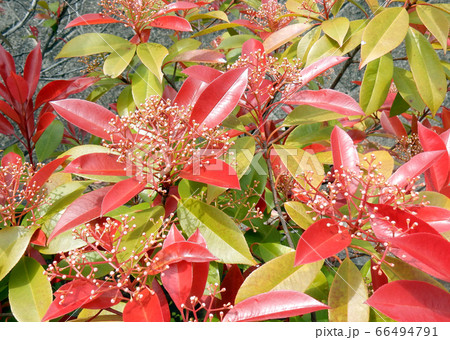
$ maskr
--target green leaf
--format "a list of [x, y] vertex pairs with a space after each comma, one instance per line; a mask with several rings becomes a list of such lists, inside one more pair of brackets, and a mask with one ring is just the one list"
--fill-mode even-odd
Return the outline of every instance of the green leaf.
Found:
[[135, 73], [131, 75], [132, 84], [131, 85], [132, 96], [137, 107], [144, 103], [147, 98], [152, 95], [157, 95], [161, 96], [163, 91], [162, 86], [158, 79], [145, 65], [140, 65], [137, 69]]
[[36, 143], [35, 148], [37, 157], [39, 162], [42, 162], [50, 157], [51, 157], [52, 153], [56, 150], [61, 143], [62, 138], [64, 133], [64, 126], [62, 122], [58, 120], [54, 120], [47, 128]]
[[342, 45], [349, 29], [350, 22], [347, 18], [343, 17], [338, 17], [333, 19], [324, 21], [321, 25], [321, 27], [324, 33], [339, 44], [339, 46], [343, 46]]
[[402, 7], [387, 8], [377, 15], [369, 22], [362, 35], [361, 50], [361, 59], [360, 68], [361, 68], [371, 61], [380, 57], [391, 51], [398, 46], [404, 39], [408, 30], [409, 24], [409, 17], [407, 11]]
[[403, 98], [400, 93], [397, 93], [391, 106], [391, 108], [389, 112], [389, 116], [392, 117], [397, 116], [407, 111], [410, 107], [410, 106]]
[[432, 33], [442, 46], [444, 53], [448, 52], [447, 51], [447, 43], [449, 28], [449, 23], [444, 13], [440, 10], [431, 6], [421, 5], [416, 6], [416, 11], [420, 19], [429, 31]]
[[165, 57], [163, 65], [169, 62], [176, 56], [184, 52], [197, 49], [201, 46], [201, 42], [194, 39], [183, 39], [178, 41], [177, 41], [172, 45], [170, 46], [168, 50], [169, 54]]
[[332, 322], [367, 322], [369, 319], [370, 307], [364, 303], [368, 298], [368, 291], [361, 274], [355, 264], [347, 257], [340, 266], [332, 283], [329, 294], [328, 305], [331, 307], [328, 312], [329, 314], [329, 320]]
[[87, 33], [78, 36], [66, 43], [56, 58], [73, 57], [78, 57], [102, 53], [111, 53], [125, 47], [129, 47], [131, 43], [129, 41], [115, 35], [100, 33]]
[[327, 303], [329, 291], [329, 285], [326, 277], [324, 273], [320, 271], [319, 271], [316, 276], [314, 280], [308, 288], [304, 293], [314, 298], [319, 301], [326, 303]]
[[28, 228], [20, 226], [15, 226], [11, 227], [5, 227], [0, 230], [0, 281], [5, 277], [21, 258], [25, 251], [33, 234], [37, 228], [37, 227]]
[[253, 39], [262, 40], [258, 37], [253, 35], [247, 34], [242, 34], [238, 35], [230, 36], [222, 40], [217, 48], [219, 50], [226, 50], [236, 48], [240, 48], [246, 41], [250, 39]]
[[294, 267], [295, 252], [291, 251], [264, 264], [249, 275], [241, 286], [235, 298], [235, 304], [252, 296], [272, 291], [285, 290], [291, 290], [300, 292], [304, 292], [311, 284], [314, 280], [323, 264], [323, 260], [308, 264]]
[[180, 199], [177, 211], [181, 227], [189, 236], [193, 234], [197, 228], [205, 239], [209, 250], [213, 255], [219, 258], [221, 262], [228, 263], [237, 263], [241, 264], [254, 265], [255, 263], [244, 237], [242, 233], [230, 217], [220, 210], [214, 207], [195, 199]]
[[378, 14], [378, 12], [382, 11], [384, 8], [379, 4], [378, 0], [365, 0], [365, 1], [374, 15]]
[[115, 78], [122, 74], [122, 73], [127, 67], [130, 63], [134, 56], [136, 51], [136, 45], [129, 43], [128, 45], [124, 45], [119, 47], [115, 49], [111, 53], [106, 59], [104, 63], [103, 70], [104, 74], [109, 76]]
[[102, 79], [95, 84], [97, 87], [91, 91], [86, 99], [86, 100], [90, 101], [95, 102], [106, 93], [114, 87], [118, 85], [123, 84], [123, 83], [120, 79], [104, 78], [106, 79]]
[[190, 36], [192, 38], [208, 34], [216, 32], [222, 30], [230, 28], [239, 27], [243, 25], [236, 23], [220, 23], [222, 24], [215, 25], [202, 30]]
[[297, 58], [304, 64], [305, 64], [309, 53], [313, 45], [317, 42], [320, 37], [321, 31], [320, 27], [315, 27], [309, 31], [303, 36], [301, 38], [297, 46]]
[[393, 60], [391, 54], [387, 54], [379, 58], [368, 63], [364, 75], [360, 91], [360, 106], [368, 116], [378, 110], [385, 101], [388, 94], [392, 79], [394, 70]]
[[322, 127], [320, 123], [312, 123], [310, 124], [304, 124], [296, 127], [289, 135], [286, 140], [284, 145], [288, 147], [296, 147], [300, 148], [306, 145], [322, 141], [326, 141], [330, 139], [330, 136], [334, 126]]
[[48, 308], [52, 302], [52, 290], [51, 285], [47, 278], [43, 273], [43, 268], [35, 259], [27, 257], [23, 257], [16, 265], [11, 272], [9, 283], [9, 300], [14, 317], [21, 322], [40, 322], [44, 316]]
[[441, 64], [439, 58], [429, 42], [421, 33], [411, 27], [406, 36], [405, 42], [407, 55], [412, 74], [421, 98], [430, 109], [434, 116], [445, 98], [447, 90], [447, 85], [445, 73]]
[[285, 119], [283, 123], [284, 126], [292, 126], [306, 124], [336, 120], [342, 118], [342, 114], [306, 105], [300, 105], [294, 108]]
[[136, 106], [133, 99], [132, 90], [131, 86], [126, 86], [122, 91], [118, 97], [117, 102], [117, 110], [119, 115], [122, 116], [126, 116], [130, 113], [135, 111], [136, 107]]
[[196, 14], [192, 15], [187, 18], [189, 22], [192, 22], [196, 20], [205, 19], [216, 19], [221, 20], [227, 22], [229, 22], [229, 20], [226, 13], [222, 11], [209, 11], [211, 12]]
[[303, 203], [295, 201], [284, 202], [285, 209], [289, 216], [298, 226], [304, 230], [306, 230], [310, 225], [314, 223], [312, 219], [311, 214], [307, 213], [312, 210]]
[[161, 69], [164, 59], [170, 52], [163, 46], [159, 44], [155, 43], [145, 43], [138, 45], [137, 50], [137, 54], [140, 59], [145, 66], [157, 77], [160, 82], [162, 82], [163, 74]]
[[292, 251], [292, 248], [283, 245], [279, 243], [253, 243], [252, 246], [252, 252], [259, 257], [265, 262], [267, 262], [285, 254]]
[[394, 84], [396, 85], [398, 92], [409, 106], [414, 109], [420, 112], [424, 110], [426, 105], [423, 101], [420, 96], [415, 82], [414, 81], [412, 73], [410, 71], [396, 67], [394, 67], [394, 72], [393, 76], [394, 80]]

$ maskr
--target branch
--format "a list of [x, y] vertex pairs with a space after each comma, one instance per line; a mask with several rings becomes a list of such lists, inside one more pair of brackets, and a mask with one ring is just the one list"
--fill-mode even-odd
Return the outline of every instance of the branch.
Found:
[[5, 37], [13, 33], [17, 30], [21, 28], [32, 16], [34, 12], [35, 8], [37, 4], [37, 0], [32, 0], [32, 1], [27, 11], [27, 13], [21, 21], [20, 21], [16, 24], [5, 31], [3, 32], [0, 33]]

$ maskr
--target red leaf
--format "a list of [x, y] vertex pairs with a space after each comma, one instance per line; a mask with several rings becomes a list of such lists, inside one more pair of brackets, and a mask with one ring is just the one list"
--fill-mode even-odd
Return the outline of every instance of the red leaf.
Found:
[[[191, 295], [191, 291], [193, 280], [193, 264], [185, 261], [181, 261], [177, 263], [170, 265], [170, 267], [161, 274], [161, 280], [164, 287], [167, 291], [172, 299], [175, 305], [180, 311], [183, 309], [180, 305], [184, 304], [186, 305], [187, 301]], [[190, 304], [187, 305], [191, 308]]]
[[[258, 67], [263, 68], [266, 64], [266, 60], [265, 49], [263, 43], [258, 40], [254, 39], [248, 39], [242, 46], [242, 51], [240, 55], [248, 57], [249, 65], [249, 70], [254, 71]], [[254, 80], [257, 86], [261, 88], [261, 83], [264, 79], [266, 73], [260, 72], [253, 72], [253, 76], [259, 75], [258, 79]], [[257, 58], [255, 54], [259, 51], [261, 52], [258, 54], [263, 56], [263, 58]]]
[[[166, 199], [164, 206], [165, 213], [165, 217], [163, 218], [166, 218], [177, 209], [178, 201], [180, 197], [179, 193], [178, 192], [178, 186], [171, 186], [169, 190], [169, 195]], [[156, 197], [153, 201], [152, 206], [154, 207], [162, 204], [162, 196], [159, 192]]]
[[107, 140], [111, 140], [111, 135], [107, 132], [112, 129], [112, 125], [119, 125], [119, 117], [114, 114], [110, 111], [98, 104], [84, 100], [78, 99], [63, 99], [65, 100], [53, 101], [50, 103], [56, 111], [66, 120], [84, 130], [94, 135]]
[[185, 19], [181, 17], [173, 16], [162, 16], [164, 17], [159, 17], [155, 19], [154, 19], [150, 22], [150, 26], [165, 29], [169, 29], [177, 31], [192, 31], [192, 28], [189, 22]]
[[416, 216], [427, 223], [437, 231], [437, 232], [442, 233], [450, 230], [450, 210], [443, 208], [431, 206], [415, 206], [413, 207], [408, 207], [408, 210], [416, 214]]
[[208, 83], [206, 83], [198, 79], [192, 77], [188, 77], [184, 82], [174, 100], [174, 103], [181, 107], [182, 106], [188, 107], [189, 106], [193, 106], [196, 102], [204, 90], [208, 87]]
[[314, 223], [302, 234], [297, 246], [294, 264], [296, 266], [313, 262], [327, 258], [335, 254], [349, 246], [351, 242], [351, 237], [347, 229], [339, 227], [333, 220], [326, 218], [327, 219], [322, 219]]
[[56, 117], [52, 112], [45, 112], [39, 116], [38, 121], [36, 127], [36, 131], [32, 138], [32, 140], [35, 144], [37, 142], [45, 130], [53, 121]]
[[225, 63], [226, 61], [225, 55], [219, 52], [213, 50], [201, 49], [197, 49], [199, 50], [194, 50], [182, 52], [171, 60], [171, 62], [186, 62], [207, 63]]
[[162, 247], [162, 249], [166, 248], [168, 246], [177, 242], [182, 242], [186, 241], [182, 234], [181, 233], [176, 227], [174, 224], [170, 229], [165, 239], [164, 240]]
[[158, 296], [155, 292], [151, 292], [147, 289], [145, 289], [139, 294], [141, 296], [137, 299], [134, 299], [128, 302], [125, 306], [123, 313], [123, 321], [128, 322], [161, 322], [165, 321], [164, 319], [163, 310]]
[[[378, 267], [377, 267], [375, 262], [371, 258], [371, 267], [370, 265], [372, 284], [373, 290], [375, 291], [385, 284], [389, 283], [388, 282], [388, 279], [385, 273]], [[378, 269], [373, 269], [376, 268]]]
[[343, 130], [335, 125], [331, 134], [331, 143], [333, 162], [334, 169], [342, 173], [341, 169], [345, 169], [349, 171], [359, 172], [359, 157], [355, 146], [351, 137]]
[[311, 313], [312, 312], [329, 308], [328, 306], [303, 293], [292, 291], [272, 291], [270, 292], [256, 295], [242, 301], [237, 304], [228, 312], [223, 321], [226, 322], [234, 322], [243, 321], [248, 322], [284, 318]]
[[88, 14], [84, 14], [73, 20], [67, 24], [66, 29], [71, 27], [88, 25], [103, 24], [113, 23], [117, 23], [122, 22], [107, 15], [100, 13], [90, 13]]
[[335, 90], [327, 89], [322, 89], [320, 90], [306, 90], [298, 92], [285, 100], [282, 101], [288, 105], [307, 105], [339, 113], [347, 116], [358, 115], [365, 115], [358, 103], [350, 96]]
[[176, 2], [168, 4], [162, 9], [155, 14], [155, 16], [158, 16], [166, 14], [172, 12], [180, 10], [183, 11], [199, 7], [199, 5], [197, 4], [184, 1], [176, 1]]
[[383, 128], [386, 132], [395, 136], [399, 139], [400, 139], [407, 136], [407, 132], [406, 132], [405, 128], [400, 120], [397, 116], [392, 117], [388, 117], [388, 115], [383, 111], [380, 118], [380, 122]]
[[209, 84], [210, 83], [218, 77], [224, 73], [218, 70], [207, 66], [201, 65], [195, 65], [189, 67], [182, 71], [182, 73], [186, 74], [190, 77], [192, 77], [202, 81]]
[[47, 238], [46, 235], [42, 229], [37, 229], [35, 233], [33, 235], [30, 241], [31, 244], [39, 246], [45, 247]]
[[121, 181], [112, 186], [108, 193], [105, 196], [102, 202], [101, 209], [101, 214], [102, 216], [126, 203], [131, 199], [138, 194], [145, 188], [146, 184], [145, 182], [138, 181], [135, 177], [134, 177]]
[[4, 81], [6, 82], [7, 77], [12, 73], [16, 73], [14, 59], [11, 54], [4, 49], [0, 44], [0, 74]]
[[243, 19], [238, 19], [234, 20], [230, 23], [237, 24], [238, 24], [248, 28], [253, 31], [264, 30], [264, 27], [253, 22], [249, 20]]
[[217, 78], [212, 82], [208, 86], [200, 95], [193, 108], [190, 120], [191, 125], [194, 121], [202, 126], [210, 128], [218, 125], [231, 113], [238, 103], [247, 85], [247, 78], [248, 74], [247, 69], [243, 69], [242, 68], [228, 71]]
[[2, 157], [1, 162], [1, 166], [4, 167], [8, 166], [8, 165], [12, 166], [21, 167], [22, 165], [22, 158], [17, 154], [13, 152], [10, 152], [8, 153]]
[[21, 123], [21, 119], [15, 110], [7, 103], [1, 100], [0, 101], [0, 111], [4, 113], [4, 114], [15, 122], [19, 124]]
[[244, 281], [244, 278], [239, 267], [235, 264], [231, 264], [229, 269], [225, 275], [220, 285], [220, 289], [225, 288], [225, 292], [221, 292], [221, 296], [220, 305], [227, 304], [227, 303], [234, 304], [236, 296], [241, 286]]
[[39, 81], [42, 62], [41, 46], [39, 42], [35, 48], [31, 51], [26, 60], [23, 73], [24, 78], [28, 85], [28, 93], [27, 97], [29, 101], [32, 99], [37, 87]]
[[375, 308], [392, 319], [402, 322], [450, 322], [450, 294], [447, 292], [429, 283], [417, 281], [398, 280], [385, 285], [379, 289], [368, 299], [366, 303]]
[[14, 134], [14, 128], [10, 122], [2, 115], [0, 113], [0, 134], [9, 135], [10, 135]]
[[447, 153], [443, 151], [429, 151], [427, 152], [423, 152], [414, 156], [406, 163], [399, 167], [393, 175], [391, 175], [387, 182], [388, 185], [397, 186], [403, 188], [409, 185], [411, 180], [422, 174], [422, 173], [436, 162], [443, 156]]
[[160, 304], [161, 310], [163, 317], [163, 321], [166, 322], [170, 322], [171, 320], [171, 315], [168, 303], [164, 292], [157, 280], [153, 280], [152, 283], [152, 289], [156, 294], [158, 297]]
[[79, 225], [90, 221], [100, 216], [101, 214], [101, 207], [103, 199], [107, 193], [111, 190], [112, 186], [107, 186], [87, 193], [78, 198], [68, 206], [62, 215], [48, 239], [49, 242], [58, 235]]
[[433, 164], [430, 168], [425, 171], [425, 179], [428, 191], [439, 191], [447, 184], [448, 180], [450, 165], [450, 158], [448, 154], [446, 145], [439, 135], [432, 130], [427, 128], [422, 124], [418, 122], [418, 132], [420, 143], [424, 151], [435, 151], [440, 150], [445, 151], [445, 154], [440, 158], [439, 163]]
[[391, 239], [390, 241], [393, 247], [401, 249], [400, 250], [392, 249], [392, 252], [403, 261], [433, 276], [446, 281], [450, 281], [450, 242], [441, 236], [427, 233], [417, 233]]
[[45, 183], [58, 167], [64, 163], [64, 161], [69, 157], [68, 155], [54, 160], [47, 164], [37, 171], [29, 181], [29, 185], [37, 188], [41, 188]]
[[300, 73], [301, 80], [303, 85], [305, 85], [322, 73], [348, 59], [348, 57], [329, 56], [319, 60], [313, 63], [307, 67], [303, 69]]
[[29, 88], [27, 83], [25, 79], [19, 75], [15, 74], [16, 73], [11, 73], [6, 80], [6, 84], [9, 91], [15, 100], [17, 100], [19, 104], [23, 104], [27, 101], [28, 97]]
[[63, 172], [67, 173], [82, 174], [100, 175], [109, 176], [127, 176], [126, 164], [119, 161], [119, 156], [114, 154], [100, 153], [93, 153], [80, 156], [73, 160], [70, 164], [66, 166]]
[[213, 185], [226, 188], [236, 189], [240, 189], [240, 184], [235, 169], [226, 163], [219, 159], [210, 159], [206, 160], [201, 160], [196, 164], [188, 164], [180, 173], [180, 177], [186, 179], [199, 182]]

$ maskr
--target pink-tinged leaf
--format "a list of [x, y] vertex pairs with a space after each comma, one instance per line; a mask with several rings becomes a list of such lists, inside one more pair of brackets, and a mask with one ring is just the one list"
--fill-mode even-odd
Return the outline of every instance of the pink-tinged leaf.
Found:
[[119, 161], [119, 156], [114, 154], [100, 153], [94, 153], [90, 154], [83, 155], [73, 160], [70, 164], [66, 166], [63, 172], [67, 173], [82, 174], [98, 175], [109, 176], [127, 176], [126, 164]]
[[6, 80], [6, 84], [9, 91], [15, 100], [17, 100], [19, 104], [23, 104], [27, 101], [28, 97], [29, 88], [26, 80], [22, 77], [21, 76], [14, 73], [11, 73]]
[[411, 180], [422, 174], [426, 170], [436, 162], [437, 162], [447, 153], [444, 151], [430, 151], [426, 152], [423, 152], [412, 157], [408, 162], [399, 167], [393, 175], [391, 175], [387, 182], [388, 185], [397, 186], [401, 188], [405, 187], [411, 184]]
[[[165, 213], [165, 217], [163, 218], [166, 218], [177, 209], [178, 202], [180, 198], [180, 196], [178, 192], [178, 186], [171, 186], [169, 189], [169, 195], [166, 199], [164, 206]], [[152, 206], [154, 207], [162, 204], [162, 196], [159, 192], [156, 197], [153, 201]]]
[[4, 114], [15, 122], [19, 124], [21, 123], [21, 119], [15, 110], [7, 103], [1, 100], [0, 101], [0, 111], [4, 113]]
[[111, 134], [107, 131], [111, 130], [113, 125], [117, 126], [119, 123], [119, 117], [98, 104], [84, 100], [78, 99], [65, 99], [63, 100], [55, 101], [51, 102], [52, 107], [65, 119], [76, 126], [94, 135], [107, 140], [111, 140]]
[[152, 20], [149, 25], [153, 27], [155, 27], [165, 29], [169, 29], [177, 31], [192, 31], [192, 28], [189, 22], [185, 19], [181, 17], [173, 16], [163, 16]]
[[342, 173], [342, 169], [358, 173], [359, 171], [359, 157], [355, 146], [351, 137], [343, 130], [335, 125], [331, 134], [331, 143], [333, 163], [334, 169]]
[[358, 103], [350, 96], [341, 92], [329, 89], [322, 89], [320, 90], [306, 90], [298, 92], [283, 101], [286, 105], [307, 105], [331, 111], [347, 116], [360, 115], [365, 115]]
[[[428, 233], [416, 233], [408, 235], [394, 238], [389, 241], [393, 247], [392, 252], [403, 261], [433, 276], [446, 281], [450, 281], [450, 242], [441, 236]], [[397, 247], [400, 251], [396, 250]]]
[[420, 143], [424, 151], [434, 151], [443, 150], [446, 154], [441, 157], [438, 163], [433, 164], [431, 167], [424, 172], [427, 190], [432, 191], [439, 191], [447, 184], [450, 171], [450, 157], [448, 154], [446, 145], [439, 135], [419, 122], [418, 125], [418, 132]]
[[285, 291], [273, 291], [266, 293], [256, 295], [242, 301], [235, 305], [226, 315], [223, 322], [240, 322], [260, 321], [284, 318], [305, 314], [329, 308], [328, 306], [303, 293], [294, 291]]
[[408, 210], [416, 214], [417, 217], [426, 222], [438, 232], [441, 233], [445, 232], [450, 231], [450, 210], [443, 208], [432, 206], [415, 206], [413, 207], [408, 207]]
[[197, 101], [200, 96], [203, 92], [208, 86], [208, 83], [202, 81], [193, 77], [188, 77], [184, 82], [173, 102], [179, 106], [193, 106]]
[[128, 322], [161, 322], [165, 321], [160, 301], [158, 295], [153, 291], [147, 289], [143, 289], [139, 295], [139, 297], [128, 302], [125, 306], [123, 313], [123, 321]]
[[174, 57], [170, 62], [185, 62], [206, 63], [225, 63], [226, 61], [225, 55], [219, 52], [212, 50], [200, 49], [196, 49], [198, 50], [193, 50], [184, 52]]
[[90, 25], [101, 24], [118, 23], [122, 22], [109, 16], [101, 13], [90, 13], [88, 14], [84, 14], [73, 20], [67, 24], [66, 29], [72, 27]]
[[74, 94], [81, 92], [99, 80], [98, 78], [88, 77], [78, 77], [73, 79], [65, 80], [59, 80], [53, 81], [45, 85], [39, 92], [36, 98], [35, 105], [35, 110], [45, 103], [55, 100], [63, 99], [69, 96], [69, 95]]
[[291, 41], [302, 33], [309, 29], [311, 26], [311, 24], [301, 23], [298, 23], [290, 25], [284, 27], [279, 30], [274, 32], [267, 37], [264, 41], [264, 45], [266, 53], [269, 53], [275, 50], [281, 46]]
[[23, 73], [24, 78], [28, 85], [28, 93], [27, 97], [29, 101], [32, 99], [37, 87], [39, 80], [42, 62], [41, 46], [39, 42], [35, 48], [31, 51], [26, 60]]
[[422, 220], [417, 216], [405, 211], [386, 204], [367, 204], [369, 213], [371, 214], [370, 219], [371, 225], [376, 237], [382, 240], [389, 241], [393, 238], [401, 237], [405, 235], [416, 233], [428, 233], [440, 236], [438, 232], [426, 222]]
[[382, 112], [380, 119], [380, 122], [383, 128], [386, 132], [395, 136], [399, 139], [400, 139], [407, 136], [407, 132], [406, 132], [405, 128], [400, 120], [397, 116], [392, 117], [388, 117], [386, 113], [387, 112]]
[[126, 203], [138, 194], [145, 189], [146, 183], [138, 180], [136, 177], [133, 177], [128, 179], [121, 181], [112, 186], [108, 193], [105, 196], [102, 202], [101, 209], [101, 214], [102, 216]]
[[335, 66], [348, 59], [348, 57], [330, 56], [319, 60], [315, 62], [303, 69], [300, 73], [301, 80], [303, 85], [305, 85], [318, 76], [330, 68]]
[[218, 70], [207, 66], [201, 65], [194, 65], [182, 71], [182, 73], [186, 74], [190, 77], [192, 77], [202, 81], [209, 84], [210, 83], [223, 74], [224, 73]]
[[171, 12], [178, 11], [183, 11], [199, 7], [199, 5], [197, 4], [184, 1], [176, 1], [178, 2], [171, 3], [167, 5], [155, 14], [155, 16], [160, 16]]
[[[170, 265], [170, 267], [161, 274], [161, 280], [164, 287], [167, 291], [172, 299], [175, 305], [180, 311], [184, 308], [181, 307], [182, 304], [186, 304], [191, 295], [191, 291], [193, 279], [193, 263], [182, 261], [175, 264]], [[189, 308], [191, 306], [188, 304]]]
[[162, 99], [168, 101], [166, 100], [174, 101], [175, 97], [176, 97], [177, 93], [175, 89], [169, 85], [166, 85], [163, 92], [162, 97]]
[[250, 29], [250, 30], [255, 31], [260, 31], [264, 30], [264, 27], [260, 25], [256, 24], [252, 21], [244, 19], [235, 19], [237, 20], [233, 20], [231, 23], [240, 25]]
[[240, 68], [231, 70], [223, 74], [210, 83], [206, 89], [201, 93], [193, 108], [190, 120], [191, 125], [194, 121], [202, 126], [210, 128], [218, 126], [233, 110], [238, 103], [247, 86], [247, 81], [248, 73], [247, 69]]
[[450, 158], [450, 127], [449, 130], [447, 130], [440, 134], [440, 137], [446, 146], [448, 153]]
[[371, 258], [371, 264], [370, 268], [371, 272], [372, 287], [374, 291], [378, 290], [380, 287], [388, 283], [388, 278], [384, 272], [383, 272], [379, 266], [377, 266], [375, 262]]
[[171, 320], [171, 314], [170, 310], [169, 305], [164, 292], [157, 280], [153, 280], [152, 283], [152, 289], [156, 294], [158, 297], [164, 322], [170, 322]]
[[47, 164], [37, 171], [29, 181], [29, 185], [33, 186], [36, 188], [41, 188], [54, 172], [58, 167], [64, 163], [64, 161], [69, 157], [68, 155], [54, 160]]
[[9, 135], [10, 135], [14, 134], [14, 128], [10, 122], [2, 115], [0, 113], [0, 134]]
[[198, 160], [200, 162], [188, 164], [180, 173], [180, 177], [185, 179], [231, 189], [240, 189], [240, 184], [235, 169], [220, 159], [210, 159], [206, 160]]
[[[81, 308], [86, 309], [104, 309], [109, 308], [117, 304], [121, 301], [122, 296], [118, 288], [111, 288], [111, 289], [100, 293], [91, 301], [87, 303], [82, 305]], [[106, 286], [107, 282], [101, 281], [97, 283], [101, 284], [99, 285], [105, 284]]]
[[346, 228], [340, 227], [330, 219], [326, 218], [313, 223], [302, 235], [297, 245], [294, 265], [296, 266], [313, 262], [325, 259], [336, 254], [350, 245], [352, 239]]
[[401, 322], [450, 322], [450, 294], [444, 290], [425, 282], [417, 281], [398, 280], [385, 285], [376, 291], [366, 302], [366, 303], [394, 320]]
[[[65, 284], [58, 289], [54, 294], [55, 298], [41, 321], [45, 321], [57, 318], [73, 311], [81, 307], [86, 304], [91, 303], [93, 304], [96, 298], [101, 298], [102, 294], [107, 294], [107, 292], [96, 292], [100, 289], [90, 281], [78, 279]], [[110, 303], [108, 305], [100, 301], [103, 306], [111, 307], [113, 305], [121, 301], [118, 299], [116, 303]], [[113, 289], [114, 295], [118, 293], [118, 289]], [[103, 281], [98, 283], [102, 286]], [[90, 293], [94, 290], [94, 294]], [[92, 295], [94, 299], [90, 299]], [[109, 297], [109, 301], [111, 301], [111, 297]]]
[[90, 221], [100, 216], [101, 216], [101, 210], [102, 202], [106, 194], [110, 191], [112, 187], [108, 186], [87, 193], [78, 198], [68, 206], [57, 223], [54, 229], [49, 237], [48, 242], [60, 234], [79, 225]]
[[6, 83], [6, 81], [7, 77], [12, 73], [16, 72], [14, 59], [11, 54], [4, 49], [0, 44], [0, 75]]
[[36, 127], [36, 131], [32, 138], [32, 142], [36, 143], [39, 139], [48, 126], [53, 122], [56, 117], [52, 112], [45, 112], [39, 116], [38, 121]]
[[169, 231], [166, 237], [162, 246], [162, 249], [166, 248], [168, 246], [177, 242], [182, 242], [186, 241], [182, 234], [181, 233], [176, 227], [174, 224]]
[[10, 152], [8, 153], [2, 157], [1, 161], [1, 165], [2, 167], [11, 166], [21, 167], [22, 165], [22, 158], [17, 154], [13, 152]]
[[[262, 42], [256, 39], [250, 39], [246, 41], [245, 41], [243, 45], [242, 46], [242, 50], [241, 54], [244, 56], [248, 57], [251, 64], [255, 67], [257, 66], [256, 57], [255, 59], [254, 54], [258, 52], [262, 53], [265, 57], [264, 51], [265, 52], [264, 46]], [[264, 58], [263, 63], [265, 63], [265, 58]]]
[[[194, 262], [196, 263], [192, 263], [193, 279], [192, 285], [190, 293], [190, 296], [195, 296], [199, 297], [203, 296], [209, 273], [209, 262], [203, 262], [205, 263], [198, 262]], [[201, 234], [199, 229], [195, 229], [197, 230], [188, 238], [187, 242], [193, 242], [202, 246], [206, 248], [207, 246], [206, 241]]]

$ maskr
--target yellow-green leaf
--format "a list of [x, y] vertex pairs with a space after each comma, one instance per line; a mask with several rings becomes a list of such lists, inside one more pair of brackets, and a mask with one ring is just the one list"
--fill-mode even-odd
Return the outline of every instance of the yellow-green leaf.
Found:
[[190, 36], [192, 38], [208, 34], [216, 32], [222, 30], [226, 29], [231, 28], [242, 26], [241, 24], [235, 23], [224, 23], [216, 25], [215, 25], [202, 30]]
[[310, 106], [306, 105], [300, 105], [295, 107], [284, 120], [283, 125], [290, 126], [306, 124], [336, 120], [342, 118], [342, 114]]
[[192, 22], [196, 20], [203, 19], [218, 19], [227, 22], [229, 22], [228, 18], [225, 12], [221, 11], [211, 11], [211, 12], [196, 14], [192, 15], [187, 18], [189, 22]]
[[406, 36], [405, 42], [407, 55], [412, 74], [421, 98], [430, 109], [434, 116], [444, 100], [447, 92], [447, 84], [444, 70], [436, 53], [426, 38], [417, 30], [410, 28]]
[[320, 27], [315, 27], [308, 32], [303, 36], [301, 38], [297, 46], [297, 57], [302, 63], [306, 63], [306, 62], [309, 52], [314, 44], [315, 44], [320, 37], [321, 32]]
[[308, 264], [294, 267], [295, 252], [291, 251], [287, 253], [267, 262], [257, 269], [252, 272], [245, 280], [238, 292], [235, 299], [235, 304], [252, 296], [272, 291], [285, 290], [292, 290], [300, 292], [304, 292], [311, 284], [314, 280], [323, 264], [323, 260]]
[[378, 110], [385, 101], [389, 91], [393, 75], [394, 66], [392, 57], [390, 53], [385, 55], [368, 63], [364, 75], [360, 91], [360, 105], [364, 112], [369, 115]]
[[113, 51], [111, 53], [106, 59], [104, 64], [103, 69], [104, 74], [109, 76], [115, 78], [122, 74], [122, 73], [130, 63], [133, 58], [135, 54], [136, 49], [136, 45], [130, 43], [127, 45], [121, 46]]
[[291, 219], [301, 228], [305, 230], [314, 223], [314, 222], [310, 213], [311, 209], [306, 205], [300, 202], [294, 201], [284, 202], [285, 209]]
[[132, 84], [131, 85], [132, 95], [135, 103], [137, 107], [144, 103], [146, 99], [150, 96], [155, 95], [162, 96], [162, 86], [157, 77], [144, 65], [140, 65], [137, 69], [135, 73], [131, 75]]
[[350, 22], [347, 18], [343, 17], [338, 17], [333, 19], [324, 21], [321, 26], [324, 33], [339, 44], [339, 46], [343, 46], [342, 45], [349, 29]]
[[398, 91], [402, 97], [409, 106], [417, 111], [422, 112], [426, 106], [420, 96], [416, 85], [414, 81], [413, 76], [411, 72], [402, 68], [394, 67], [394, 72], [393, 76], [394, 80], [394, 84], [396, 85]]
[[449, 30], [449, 23], [444, 13], [440, 10], [431, 6], [421, 5], [416, 6], [416, 11], [420, 19], [429, 31], [434, 35], [441, 45], [445, 54], [447, 51], [447, 42]]
[[361, 50], [361, 59], [360, 68], [361, 68], [371, 61], [380, 57], [391, 51], [398, 46], [404, 39], [408, 30], [409, 24], [409, 17], [407, 12], [404, 7], [387, 8], [377, 15], [369, 22], [362, 35]]
[[387, 151], [381, 150], [374, 150], [376, 151], [369, 152], [363, 155], [359, 154], [358, 155], [360, 159], [360, 163], [361, 167], [367, 169], [369, 166], [369, 161], [374, 165], [376, 165], [377, 172], [383, 175], [387, 180], [393, 172], [394, 168], [394, 160], [392, 156]]
[[298, 36], [310, 28], [311, 26], [310, 24], [300, 23], [287, 26], [273, 33], [267, 37], [263, 43], [264, 47], [266, 53], [270, 53], [279, 47], [291, 41]]
[[384, 9], [379, 3], [378, 0], [365, 0], [365, 1], [374, 15], [378, 14], [380, 11]]
[[120, 116], [126, 116], [130, 114], [131, 112], [135, 111], [136, 107], [132, 94], [131, 86], [126, 86], [122, 91], [118, 97], [117, 102], [117, 111]]
[[140, 59], [145, 66], [157, 77], [160, 82], [162, 82], [163, 74], [161, 67], [165, 57], [169, 54], [168, 50], [163, 46], [156, 43], [152, 43], [148, 42], [150, 43], [140, 44], [137, 48], [137, 54]]
[[52, 289], [50, 283], [47, 278], [43, 273], [43, 268], [37, 261], [32, 258], [27, 257], [23, 257], [16, 265], [11, 272], [9, 283], [9, 300], [14, 317], [21, 322], [40, 322], [44, 316], [48, 308], [52, 302]]
[[329, 294], [328, 304], [330, 307], [329, 312], [329, 322], [365, 322], [369, 321], [370, 306], [364, 303], [368, 298], [368, 291], [363, 278], [360, 272], [354, 263], [347, 257], [340, 266], [332, 283]]

